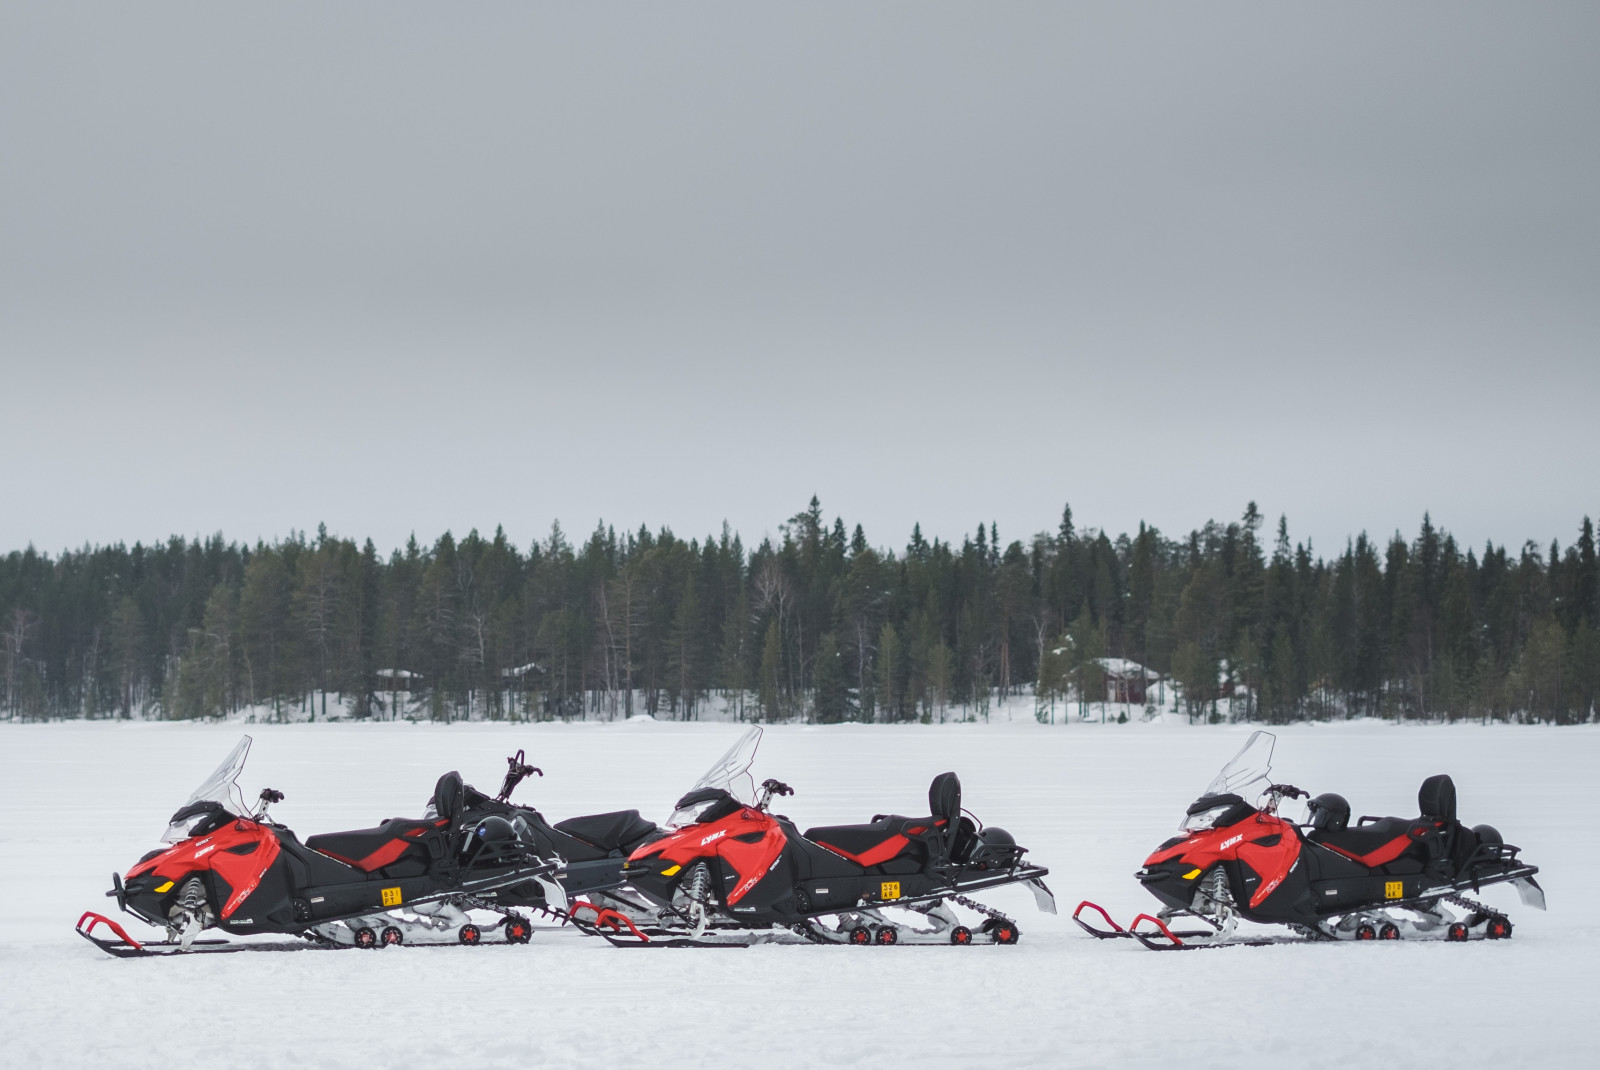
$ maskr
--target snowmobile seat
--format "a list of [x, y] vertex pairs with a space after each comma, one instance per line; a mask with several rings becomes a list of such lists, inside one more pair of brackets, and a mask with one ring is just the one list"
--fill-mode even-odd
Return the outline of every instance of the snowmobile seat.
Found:
[[409, 853], [420, 854], [425, 862], [430, 854], [430, 841], [436, 841], [439, 828], [434, 822], [394, 817], [378, 827], [310, 836], [303, 842], [306, 847], [366, 872], [371, 872], [390, 866]]
[[554, 828], [604, 851], [615, 851], [643, 839], [658, 829], [654, 823], [642, 818], [637, 809], [574, 817], [555, 823]]
[[816, 827], [805, 830], [805, 838], [863, 866], [878, 865], [903, 853], [910, 845], [910, 839], [905, 833], [914, 827], [924, 832], [931, 823], [929, 819], [921, 819], [921, 828], [916, 824], [916, 820], [896, 815], [884, 815], [867, 824]]
[[877, 815], [872, 822], [865, 824], [814, 827], [804, 831], [805, 838], [863, 866], [876, 866], [905, 856], [924, 857], [938, 863], [948, 860], [957, 837], [970, 830], [960, 825], [960, 781], [954, 772], [946, 772], [935, 777], [929, 789], [930, 816], [913, 818], [899, 815]]
[[1384, 817], [1368, 823], [1337, 830], [1315, 830], [1306, 837], [1311, 841], [1326, 846], [1340, 854], [1369, 865], [1376, 865], [1396, 857], [1410, 845], [1409, 832], [1414, 822], [1398, 817]]

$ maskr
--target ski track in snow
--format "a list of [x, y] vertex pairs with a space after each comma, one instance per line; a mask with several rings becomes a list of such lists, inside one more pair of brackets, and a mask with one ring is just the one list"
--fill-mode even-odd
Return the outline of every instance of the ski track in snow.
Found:
[[[1583, 896], [1600, 878], [1595, 835], [1600, 728], [1410, 726], [1363, 722], [1278, 728], [1274, 779], [1349, 797], [1355, 813], [1414, 815], [1421, 779], [1445, 770], [1456, 779], [1462, 821], [1494, 824], [1542, 870], [1550, 912], [1523, 908], [1510, 887], [1486, 889], [1481, 898], [1509, 912], [1518, 929], [1510, 942], [1345, 944], [1154, 954], [1122, 941], [1092, 941], [1068, 920], [1080, 898], [1097, 899], [1122, 923], [1156, 904], [1130, 876], [1252, 729], [1133, 724], [769, 727], [752, 772], [790, 782], [798, 793], [779, 802], [802, 826], [862, 821], [879, 812], [923, 813], [932, 776], [955, 768], [968, 810], [1011, 831], [1051, 872], [1061, 914], [1039, 915], [1027, 891], [1008, 887], [978, 897], [1018, 918], [1024, 935], [1018, 947], [760, 947], [743, 950], [620, 950], [569, 931], [537, 931], [531, 946], [272, 953], [151, 960], [112, 960], [70, 932], [83, 909], [116, 914], [103, 891], [159, 837], [167, 818], [239, 737], [240, 725], [140, 724], [0, 725], [0, 1065], [22, 1067], [508, 1067], [629, 1065], [894, 1066], [1255, 1067], [1593, 1066], [1587, 1013], [1600, 984], [1600, 927]], [[518, 746], [548, 774], [517, 789], [551, 819], [632, 806], [660, 821], [674, 800], [742, 731], [738, 725], [260, 724], [241, 784], [249, 798], [265, 785], [288, 793], [273, 815], [305, 836], [420, 813], [438, 775], [451, 767], [491, 791]]]

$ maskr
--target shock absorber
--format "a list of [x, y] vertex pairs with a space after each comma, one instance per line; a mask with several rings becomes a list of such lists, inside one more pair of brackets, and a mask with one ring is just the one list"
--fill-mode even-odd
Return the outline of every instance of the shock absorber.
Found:
[[703, 862], [699, 862], [691, 870], [684, 887], [685, 895], [689, 902], [688, 909], [693, 924], [691, 930], [693, 936], [697, 939], [703, 935], [711, 920], [710, 904], [712, 896], [712, 882], [709, 867]]
[[190, 876], [181, 887], [176, 900], [169, 912], [168, 930], [170, 938], [176, 939], [184, 950], [188, 950], [193, 941], [212, 919], [203, 883], [198, 876]]

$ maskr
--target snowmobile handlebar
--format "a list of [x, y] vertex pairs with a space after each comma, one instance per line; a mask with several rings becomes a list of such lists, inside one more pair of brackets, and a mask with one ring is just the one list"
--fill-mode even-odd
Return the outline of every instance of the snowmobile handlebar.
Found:
[[506, 802], [517, 785], [528, 776], [536, 774], [541, 777], [544, 775], [541, 769], [524, 763], [525, 751], [520, 748], [515, 755], [507, 758], [508, 770], [496, 801]]
[[282, 791], [270, 788], [263, 788], [258, 796], [259, 805], [254, 815], [246, 815], [257, 821], [267, 820], [267, 811], [271, 804], [282, 802], [286, 796]]
[[1265, 793], [1266, 800], [1262, 807], [1263, 812], [1275, 815], [1280, 801], [1284, 798], [1307, 798], [1309, 793], [1292, 785], [1282, 784], [1269, 784]]
[[794, 789], [788, 785], [770, 778], [762, 783], [762, 795], [758, 803], [758, 808], [765, 809], [771, 797], [775, 795], [779, 796], [794, 795]]

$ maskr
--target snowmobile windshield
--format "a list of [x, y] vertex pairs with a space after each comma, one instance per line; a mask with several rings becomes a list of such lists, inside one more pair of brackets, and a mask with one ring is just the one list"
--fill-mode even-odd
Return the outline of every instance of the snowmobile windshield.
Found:
[[207, 803], [214, 803], [224, 808], [234, 807], [236, 813], [245, 813], [248, 809], [244, 804], [236, 783], [245, 763], [252, 740], [250, 736], [245, 735], [216, 769], [194, 792], [174, 816], [161, 840], [166, 843], [176, 843], [188, 838], [193, 828], [209, 817], [216, 809], [195, 805]]
[[[701, 789], [715, 789], [723, 791], [745, 805], [754, 805], [755, 786], [749, 771], [764, 731], [758, 726], [753, 727], [686, 792], [682, 799], [701, 793]], [[679, 828], [697, 821], [700, 814], [718, 801], [713, 798], [702, 798], [673, 812], [667, 823], [668, 828]]]
[[1249, 798], [1251, 787], [1259, 783], [1263, 788], [1268, 783], [1275, 740], [1274, 734], [1263, 731], [1254, 731], [1240, 750], [1219, 772], [1205, 790], [1204, 795], [1215, 795], [1234, 794]]

